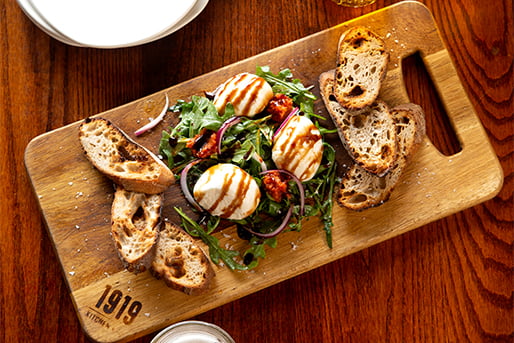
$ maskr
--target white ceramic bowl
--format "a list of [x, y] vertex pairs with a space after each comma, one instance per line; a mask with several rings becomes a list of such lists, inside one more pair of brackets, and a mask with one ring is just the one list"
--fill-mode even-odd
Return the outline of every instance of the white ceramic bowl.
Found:
[[213, 324], [200, 321], [195, 321], [191, 320], [177, 323], [170, 326], [163, 330], [152, 339], [151, 343], [235, 343], [232, 337], [224, 330]]

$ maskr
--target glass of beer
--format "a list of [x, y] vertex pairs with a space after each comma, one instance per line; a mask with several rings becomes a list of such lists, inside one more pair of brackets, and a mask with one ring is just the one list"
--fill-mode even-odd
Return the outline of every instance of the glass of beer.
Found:
[[331, 0], [334, 2], [339, 5], [350, 7], [360, 7], [368, 5], [373, 3], [377, 0]]

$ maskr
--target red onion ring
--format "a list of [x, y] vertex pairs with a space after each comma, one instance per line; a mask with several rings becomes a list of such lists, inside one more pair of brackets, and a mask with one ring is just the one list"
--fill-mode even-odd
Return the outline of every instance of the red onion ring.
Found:
[[224, 122], [219, 129], [216, 134], [216, 135], [217, 152], [219, 156], [221, 153], [222, 138], [226, 131], [227, 130], [232, 126], [240, 122], [241, 121], [241, 117], [235, 116], [237, 117], [232, 117]]
[[261, 175], [266, 174], [272, 172], [279, 172], [287, 175], [291, 177], [295, 182], [296, 183], [300, 193], [300, 214], [302, 217], [304, 213], [305, 201], [305, 191], [302, 182], [295, 175], [288, 171], [283, 169], [273, 169], [275, 170], [270, 170], [264, 171], [260, 173]]
[[291, 205], [282, 222], [278, 228], [273, 231], [269, 233], [259, 233], [247, 228], [243, 228], [246, 230], [256, 236], [263, 238], [270, 238], [274, 237], [283, 231], [286, 227], [291, 217], [293, 210], [293, 205]]
[[295, 107], [287, 116], [282, 122], [274, 133], [273, 135], [273, 139], [274, 139], [287, 123], [293, 116], [298, 114], [299, 112], [299, 108], [297, 107]]
[[197, 159], [195, 160], [194, 160], [189, 163], [182, 169], [180, 179], [180, 185], [186, 199], [186, 200], [198, 210], [202, 212], [204, 211], [203, 209], [195, 199], [189, 190], [187, 184], [187, 178], [190, 168], [203, 160], [201, 159]]
[[140, 128], [133, 133], [137, 136], [138, 136], [142, 134], [156, 126], [164, 117], [168, 109], [169, 105], [169, 99], [167, 94], [165, 95], [166, 101], [164, 107], [159, 115], [154, 119], [147, 124]]

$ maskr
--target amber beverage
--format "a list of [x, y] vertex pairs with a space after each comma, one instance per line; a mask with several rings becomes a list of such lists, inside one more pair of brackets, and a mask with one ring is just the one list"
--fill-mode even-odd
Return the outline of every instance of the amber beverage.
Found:
[[343, 6], [352, 7], [360, 7], [368, 5], [373, 3], [377, 0], [331, 0], [334, 2], [339, 5]]

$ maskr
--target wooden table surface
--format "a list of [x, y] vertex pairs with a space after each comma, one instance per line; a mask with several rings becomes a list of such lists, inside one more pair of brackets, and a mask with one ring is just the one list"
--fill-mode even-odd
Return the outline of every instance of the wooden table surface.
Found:
[[[464, 86], [498, 156], [505, 176], [503, 187], [497, 196], [486, 202], [200, 315], [196, 319], [217, 324], [230, 333], [238, 343], [250, 342], [511, 342], [514, 338], [513, 170], [514, 142], [513, 69], [514, 43], [513, 6], [511, 0], [459, 0], [453, 1], [425, 0], [425, 4], [432, 12]], [[82, 331], [64, 280], [59, 262], [47, 233], [24, 166], [23, 153], [29, 141], [40, 134], [142, 97], [224, 66], [325, 29], [396, 2], [379, 0], [373, 5], [358, 9], [340, 7], [328, 0], [211, 0], [204, 11], [190, 24], [170, 36], [140, 47], [106, 50], [70, 47], [47, 36], [25, 16], [14, 0], [0, 0], [0, 214], [0, 342], [90, 342]], [[429, 125], [428, 136], [443, 153], [450, 155], [459, 150], [459, 144], [445, 129], [443, 111], [416, 61], [407, 66], [417, 71], [409, 80], [412, 96], [435, 117]], [[134, 342], [149, 342], [156, 333], [140, 338]]]

